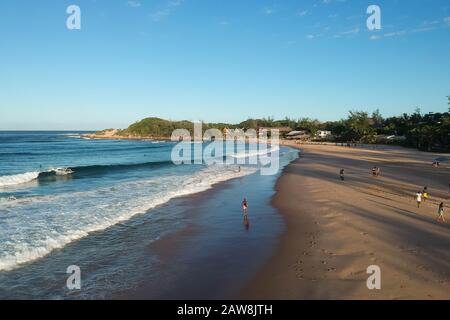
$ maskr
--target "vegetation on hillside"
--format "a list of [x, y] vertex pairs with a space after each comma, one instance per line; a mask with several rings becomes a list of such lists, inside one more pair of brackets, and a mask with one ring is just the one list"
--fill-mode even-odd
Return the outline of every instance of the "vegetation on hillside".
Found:
[[[263, 127], [288, 127], [294, 130], [304, 130], [314, 136], [318, 130], [325, 130], [332, 131], [332, 136], [328, 139], [335, 142], [368, 143], [394, 143], [427, 151], [450, 151], [450, 98], [448, 96], [449, 112], [421, 114], [419, 107], [413, 113], [390, 117], [383, 117], [378, 110], [369, 115], [366, 111], [350, 111], [347, 118], [336, 121], [321, 122], [317, 120], [308, 118], [275, 120], [271, 118], [255, 119], [250, 118], [238, 124], [214, 123], [203, 123], [203, 131], [212, 128], [222, 130], [226, 128], [233, 129], [237, 128], [250, 129], [257, 129]], [[153, 117], [144, 119], [133, 124], [127, 129], [119, 131], [117, 135], [143, 137], [170, 137], [174, 129], [186, 129], [193, 133], [194, 123], [189, 121], [171, 121]], [[389, 138], [384, 140], [380, 138]]]
[[[189, 131], [192, 135], [194, 131], [194, 123], [190, 121], [185, 120], [181, 121], [172, 121], [154, 117], [150, 117], [134, 123], [124, 130], [120, 130], [119, 135], [124, 136], [147, 137], [170, 137], [173, 131], [177, 129], [185, 129]], [[236, 128], [239, 126], [222, 123], [203, 123], [202, 126], [203, 132], [208, 129], [217, 129], [222, 130], [226, 128]]]

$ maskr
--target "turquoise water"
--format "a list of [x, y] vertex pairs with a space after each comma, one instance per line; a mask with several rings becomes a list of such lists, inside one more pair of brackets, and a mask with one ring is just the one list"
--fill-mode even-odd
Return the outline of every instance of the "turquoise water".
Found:
[[[175, 143], [155, 141], [84, 140], [79, 132], [0, 132], [0, 283], [3, 283], [0, 296], [11, 294], [10, 288], [15, 288], [18, 297], [60, 298], [65, 295], [58, 293], [65, 283], [57, 282], [57, 287], [50, 290], [41, 287], [49, 285], [52, 278], [65, 273], [63, 266], [74, 264], [83, 257], [96, 265], [108, 265], [108, 276], [117, 280], [117, 284], [108, 280], [111, 290], [122, 288], [127, 281], [117, 276], [126, 265], [134, 265], [133, 258], [123, 254], [139, 239], [144, 244], [150, 244], [165, 235], [181, 228], [190, 222], [190, 217], [183, 217], [183, 206], [174, 206], [167, 208], [171, 200], [210, 189], [213, 184], [258, 173], [258, 166], [254, 165], [216, 165], [176, 165], [171, 161], [170, 154]], [[90, 273], [92, 286], [83, 297], [98, 297], [107, 285], [99, 280], [100, 285], [94, 285], [96, 277], [104, 276], [104, 271]], [[283, 166], [293, 159], [290, 150], [282, 149], [281, 155]], [[129, 239], [123, 237], [123, 233], [139, 229], [139, 236], [135, 235]], [[52, 273], [47, 272], [52, 261], [60, 268]], [[144, 220], [146, 227], [138, 228]], [[76, 252], [71, 252], [74, 247], [78, 248]]]

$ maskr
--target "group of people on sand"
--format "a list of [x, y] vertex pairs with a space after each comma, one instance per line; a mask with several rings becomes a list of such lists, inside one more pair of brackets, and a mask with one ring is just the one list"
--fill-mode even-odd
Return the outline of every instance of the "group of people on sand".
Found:
[[[418, 208], [420, 208], [421, 203], [427, 201], [429, 198], [428, 187], [426, 186], [422, 189], [424, 190], [419, 191], [415, 194], [415, 198], [417, 205]], [[438, 213], [437, 211], [438, 216], [437, 221], [440, 222], [445, 222], [444, 214], [445, 212], [444, 208], [444, 204], [445, 203], [441, 202], [438, 207]], [[381, 170], [378, 166], [374, 166], [371, 171], [373, 177], [379, 177], [381, 174]], [[340, 170], [340, 180], [343, 181], [345, 180], [344, 173], [345, 175], [345, 171], [342, 167]], [[450, 189], [450, 185], [449, 183], [449, 187]]]
[[[375, 177], [379, 177], [381, 174], [381, 169], [379, 168], [380, 167], [374, 166], [371, 171], [373, 176]], [[340, 179], [341, 181], [345, 181], [345, 171], [342, 167], [340, 170], [339, 176], [340, 174]]]
[[418, 191], [415, 196], [416, 201], [417, 203], [417, 207], [420, 208], [421, 203], [427, 201], [429, 197], [429, 195], [427, 187], [424, 187], [422, 191]]
[[[421, 203], [427, 201], [429, 198], [428, 188], [426, 187], [424, 187], [422, 191], [418, 191], [415, 196], [417, 207], [420, 208]], [[445, 222], [444, 214], [445, 212], [444, 207], [444, 203], [442, 202], [439, 203], [438, 209], [437, 216], [438, 214], [437, 221], [440, 222]]]

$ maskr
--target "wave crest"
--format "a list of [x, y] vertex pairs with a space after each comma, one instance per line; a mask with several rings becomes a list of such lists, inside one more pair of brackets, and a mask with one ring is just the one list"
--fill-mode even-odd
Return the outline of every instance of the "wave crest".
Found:
[[0, 187], [4, 187], [16, 185], [26, 183], [34, 180], [38, 178], [40, 173], [41, 172], [29, 172], [25, 173], [7, 176], [0, 176]]

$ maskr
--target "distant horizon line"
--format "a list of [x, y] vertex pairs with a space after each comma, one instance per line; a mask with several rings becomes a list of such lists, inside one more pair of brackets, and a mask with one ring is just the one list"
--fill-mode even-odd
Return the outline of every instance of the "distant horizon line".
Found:
[[99, 129], [87, 130], [80, 130], [76, 129], [70, 130], [63, 130], [35, 129], [0, 129], [0, 132], [75, 132], [92, 132], [99, 131]]

